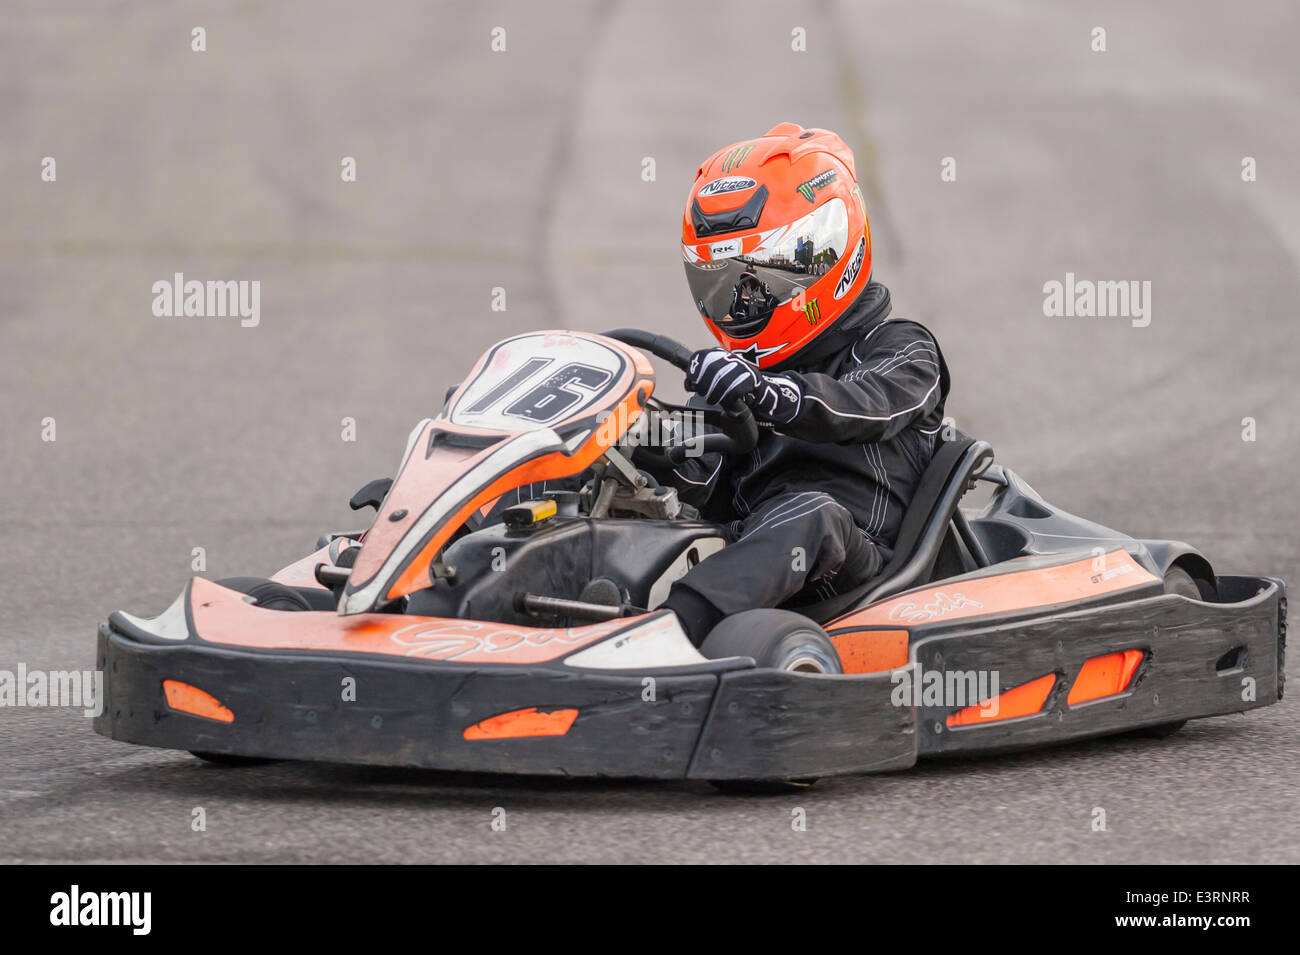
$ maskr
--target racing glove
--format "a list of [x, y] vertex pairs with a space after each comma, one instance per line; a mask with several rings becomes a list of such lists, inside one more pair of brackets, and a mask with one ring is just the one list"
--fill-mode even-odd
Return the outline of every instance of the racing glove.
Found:
[[735, 398], [743, 398], [757, 389], [761, 383], [761, 377], [757, 368], [738, 356], [722, 348], [713, 348], [696, 352], [692, 355], [685, 381], [685, 388], [701, 396], [710, 404], [721, 405]]
[[787, 423], [796, 415], [803, 401], [798, 385], [783, 376], [765, 374], [739, 356], [720, 348], [694, 352], [685, 382], [686, 388], [700, 395], [711, 404], [720, 405], [732, 398], [739, 397], [745, 400], [758, 417], [776, 423]]
[[760, 386], [748, 395], [745, 399], [757, 417], [777, 424], [786, 424], [793, 420], [802, 406], [803, 397], [799, 386], [791, 379], [778, 375], [760, 373], [761, 381]]

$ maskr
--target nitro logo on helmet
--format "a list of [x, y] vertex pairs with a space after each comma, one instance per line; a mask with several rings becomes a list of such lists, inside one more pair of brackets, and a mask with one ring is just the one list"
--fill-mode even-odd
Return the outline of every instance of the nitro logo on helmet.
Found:
[[839, 300], [848, 292], [855, 282], [864, 261], [866, 245], [865, 236], [859, 240], [851, 259], [845, 268], [833, 294], [834, 300]]
[[797, 187], [797, 192], [810, 202], [815, 202], [815, 193], [836, 180], [838, 174], [833, 170], [825, 170]]
[[754, 179], [746, 177], [723, 177], [707, 183], [698, 190], [698, 197], [709, 197], [751, 189], [758, 184]]
[[740, 166], [748, 155], [754, 148], [753, 144], [734, 147], [724, 155], [722, 163], [721, 170], [724, 174], [729, 173]]

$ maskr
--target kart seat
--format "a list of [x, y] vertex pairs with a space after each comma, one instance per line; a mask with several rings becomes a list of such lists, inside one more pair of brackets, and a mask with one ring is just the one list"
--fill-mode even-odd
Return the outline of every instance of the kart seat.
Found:
[[982, 554], [972, 537], [958, 508], [959, 502], [979, 474], [993, 458], [993, 449], [988, 443], [957, 432], [951, 440], [942, 440], [924, 473], [901, 525], [893, 556], [875, 577], [852, 589], [830, 599], [788, 608], [821, 623], [835, 619], [854, 607], [867, 604], [929, 581], [945, 540], [954, 530], [979, 563]]

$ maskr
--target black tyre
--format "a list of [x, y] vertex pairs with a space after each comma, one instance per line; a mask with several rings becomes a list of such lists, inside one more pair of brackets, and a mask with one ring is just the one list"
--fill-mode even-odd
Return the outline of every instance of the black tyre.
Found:
[[837, 652], [823, 629], [810, 619], [794, 612], [774, 609], [759, 609], [739, 613], [726, 618], [714, 628], [701, 646], [702, 655], [712, 659], [745, 655], [754, 658], [758, 666], [806, 673], [839, 674], [843, 672]]
[[709, 780], [710, 784], [720, 792], [727, 795], [760, 796], [790, 795], [811, 789], [817, 781], [816, 777], [805, 779], [743, 780]]
[[[1174, 594], [1196, 600], [1204, 599], [1202, 585], [1181, 567], [1173, 566], [1164, 574], [1164, 588], [1166, 594]], [[1129, 735], [1141, 738], [1166, 738], [1176, 733], [1186, 724], [1187, 720], [1165, 723], [1132, 731]], [[1213, 583], [1204, 585], [1213, 591]]]
[[224, 767], [238, 767], [264, 765], [276, 761], [271, 759], [216, 753], [196, 751], [190, 751], [192, 755], [211, 764]]
[[1164, 586], [1166, 594], [1175, 594], [1197, 600], [1206, 599], [1202, 589], [1213, 591], [1213, 584], [1205, 581], [1199, 582], [1181, 567], [1173, 566], [1164, 574]]
[[[842, 668], [837, 652], [823, 629], [811, 620], [794, 612], [770, 609], [758, 609], [737, 614], [723, 620], [708, 636], [701, 647], [702, 654], [712, 659], [737, 656], [753, 657], [758, 666], [811, 674], [841, 674]], [[797, 779], [715, 780], [711, 784], [724, 793], [750, 795], [789, 794], [808, 790], [816, 781], [814, 777]]]
[[251, 577], [233, 577], [217, 581], [218, 585], [243, 593], [253, 598], [253, 603], [257, 606], [272, 610], [293, 611], [311, 610], [311, 606], [303, 596], [288, 586], [265, 578]]

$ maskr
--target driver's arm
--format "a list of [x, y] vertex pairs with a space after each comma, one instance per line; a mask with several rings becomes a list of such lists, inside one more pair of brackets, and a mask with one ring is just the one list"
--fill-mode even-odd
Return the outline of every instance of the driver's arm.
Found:
[[665, 482], [676, 488], [680, 500], [701, 510], [707, 503], [718, 483], [724, 464], [724, 456], [720, 453], [715, 452], [687, 458], [679, 465], [674, 466], [670, 475], [666, 476]]
[[747, 399], [757, 416], [773, 423], [775, 431], [806, 441], [825, 443], [867, 443], [889, 439], [932, 411], [943, 401], [939, 355], [933, 340], [921, 326], [899, 320], [879, 326], [857, 344], [847, 371], [837, 377], [823, 373], [766, 373], [760, 385]]
[[634, 457], [634, 463], [651, 474], [661, 484], [676, 488], [679, 500], [698, 509], [703, 509], [718, 485], [724, 466], [724, 456], [716, 451], [686, 458], [680, 465], [665, 464], [661, 456], [653, 460], [646, 457]]

